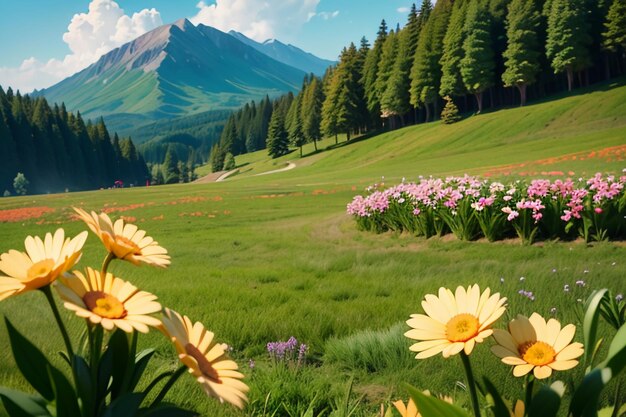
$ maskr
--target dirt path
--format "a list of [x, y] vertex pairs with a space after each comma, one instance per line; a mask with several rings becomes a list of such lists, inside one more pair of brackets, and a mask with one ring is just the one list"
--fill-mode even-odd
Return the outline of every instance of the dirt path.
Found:
[[259, 176], [277, 173], [287, 171], [295, 168], [296, 166], [296, 164], [292, 162], [288, 161], [288, 165], [286, 167], [274, 170], [261, 173], [253, 175], [254, 176]]
[[[209, 174], [194, 181], [193, 183], [201, 183], [222, 182], [230, 176], [240, 170], [238, 169], [227, 171], [220, 171], [213, 173]], [[295, 168], [296, 164], [289, 161], [287, 166], [282, 168], [253, 175], [254, 176], [258, 176], [272, 174], [287, 171]]]

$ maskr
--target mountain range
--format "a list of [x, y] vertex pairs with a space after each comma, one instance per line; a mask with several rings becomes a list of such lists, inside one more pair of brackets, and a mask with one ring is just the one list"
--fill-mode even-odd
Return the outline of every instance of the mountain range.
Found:
[[312, 73], [321, 77], [329, 67], [336, 64], [336, 62], [320, 58], [297, 47], [290, 44], [285, 44], [275, 39], [269, 39], [262, 43], [257, 42], [247, 37], [241, 33], [230, 30], [229, 34], [242, 42], [254, 48], [258, 51], [276, 60], [308, 73]]
[[333, 62], [320, 59], [291, 45], [286, 45], [276, 40], [258, 43], [237, 32], [226, 33], [202, 24], [195, 26], [185, 18], [171, 24], [163, 25], [104, 55], [94, 64], [55, 85], [35, 93], [46, 97], [49, 102], [64, 102], [69, 110], [80, 111], [83, 116], [89, 118], [104, 116], [107, 124], [127, 128], [152, 121], [220, 109], [235, 109], [252, 100], [298, 90], [306, 73], [320, 74]]

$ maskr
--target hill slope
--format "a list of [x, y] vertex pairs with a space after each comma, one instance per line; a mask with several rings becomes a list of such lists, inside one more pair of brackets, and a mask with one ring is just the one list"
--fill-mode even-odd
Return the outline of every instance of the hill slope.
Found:
[[468, 117], [454, 125], [445, 125], [439, 122], [417, 125], [371, 137], [335, 144], [333, 139], [327, 139], [317, 146], [326, 151], [315, 154], [311, 143], [304, 147], [305, 158], [299, 159], [297, 151], [275, 160], [269, 159], [265, 151], [239, 156], [236, 160], [241, 172], [228, 181], [240, 181], [247, 177], [285, 165], [286, 161], [295, 161], [299, 168], [279, 175], [290, 182], [330, 184], [379, 181], [381, 176], [398, 181], [403, 177], [414, 179], [416, 175], [430, 175], [468, 172], [495, 175], [506, 173], [520, 173], [524, 175], [553, 171], [574, 171], [578, 174], [595, 170], [620, 170], [626, 167], [626, 79], [591, 90], [580, 90], [574, 95], [555, 100]]
[[83, 116], [91, 117], [121, 114], [146, 116], [150, 119], [168, 118], [184, 114], [193, 114], [208, 110], [239, 107], [250, 100], [291, 91], [296, 91], [300, 86], [305, 73], [275, 60], [219, 30], [203, 25], [194, 26], [184, 18], [173, 24], [162, 26], [102, 56], [97, 62], [80, 72], [47, 89], [37, 92], [52, 102], [64, 102], [69, 109], [80, 110]]

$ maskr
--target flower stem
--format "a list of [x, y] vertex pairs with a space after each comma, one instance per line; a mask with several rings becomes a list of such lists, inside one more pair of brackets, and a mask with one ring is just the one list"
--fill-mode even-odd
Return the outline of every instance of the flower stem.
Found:
[[528, 415], [528, 410], [530, 410], [532, 399], [533, 387], [535, 378], [531, 373], [527, 378], [526, 383], [525, 404], [525, 415]]
[[104, 260], [102, 265], [101, 274], [103, 276], [105, 276], [107, 272], [108, 268], [109, 265], [112, 260], [115, 259], [115, 255], [111, 252], [109, 252], [107, 256]]
[[187, 367], [186, 366], [182, 366], [174, 372], [170, 377], [167, 382], [163, 387], [155, 399], [152, 403], [150, 407], [151, 408], [159, 404], [163, 399], [167, 393], [172, 387], [176, 382], [181, 375], [186, 371]]
[[63, 338], [70, 361], [73, 359], [74, 353], [69, 336], [63, 322], [58, 309], [55, 302], [52, 294], [50, 285], [47, 285], [39, 289], [44, 293], [50, 306]]
[[471, 367], [469, 357], [463, 350], [460, 354], [466, 375], [474, 414], [475, 417], [481, 417], [475, 381]]

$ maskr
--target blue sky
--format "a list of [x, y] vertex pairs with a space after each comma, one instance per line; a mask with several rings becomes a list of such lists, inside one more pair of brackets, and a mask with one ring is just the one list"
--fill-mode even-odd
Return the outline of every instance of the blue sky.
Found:
[[49, 86], [89, 65], [104, 53], [161, 24], [170, 23], [185, 16], [195, 23], [209, 24], [223, 30], [234, 29], [260, 41], [273, 37], [324, 58], [335, 59], [342, 47], [365, 36], [372, 42], [382, 17], [392, 29], [398, 23], [405, 23], [411, 0], [273, 0], [111, 0], [22, 0], [16, 1], [0, 0], [0, 85], [5, 88], [10, 85], [25, 92]]

